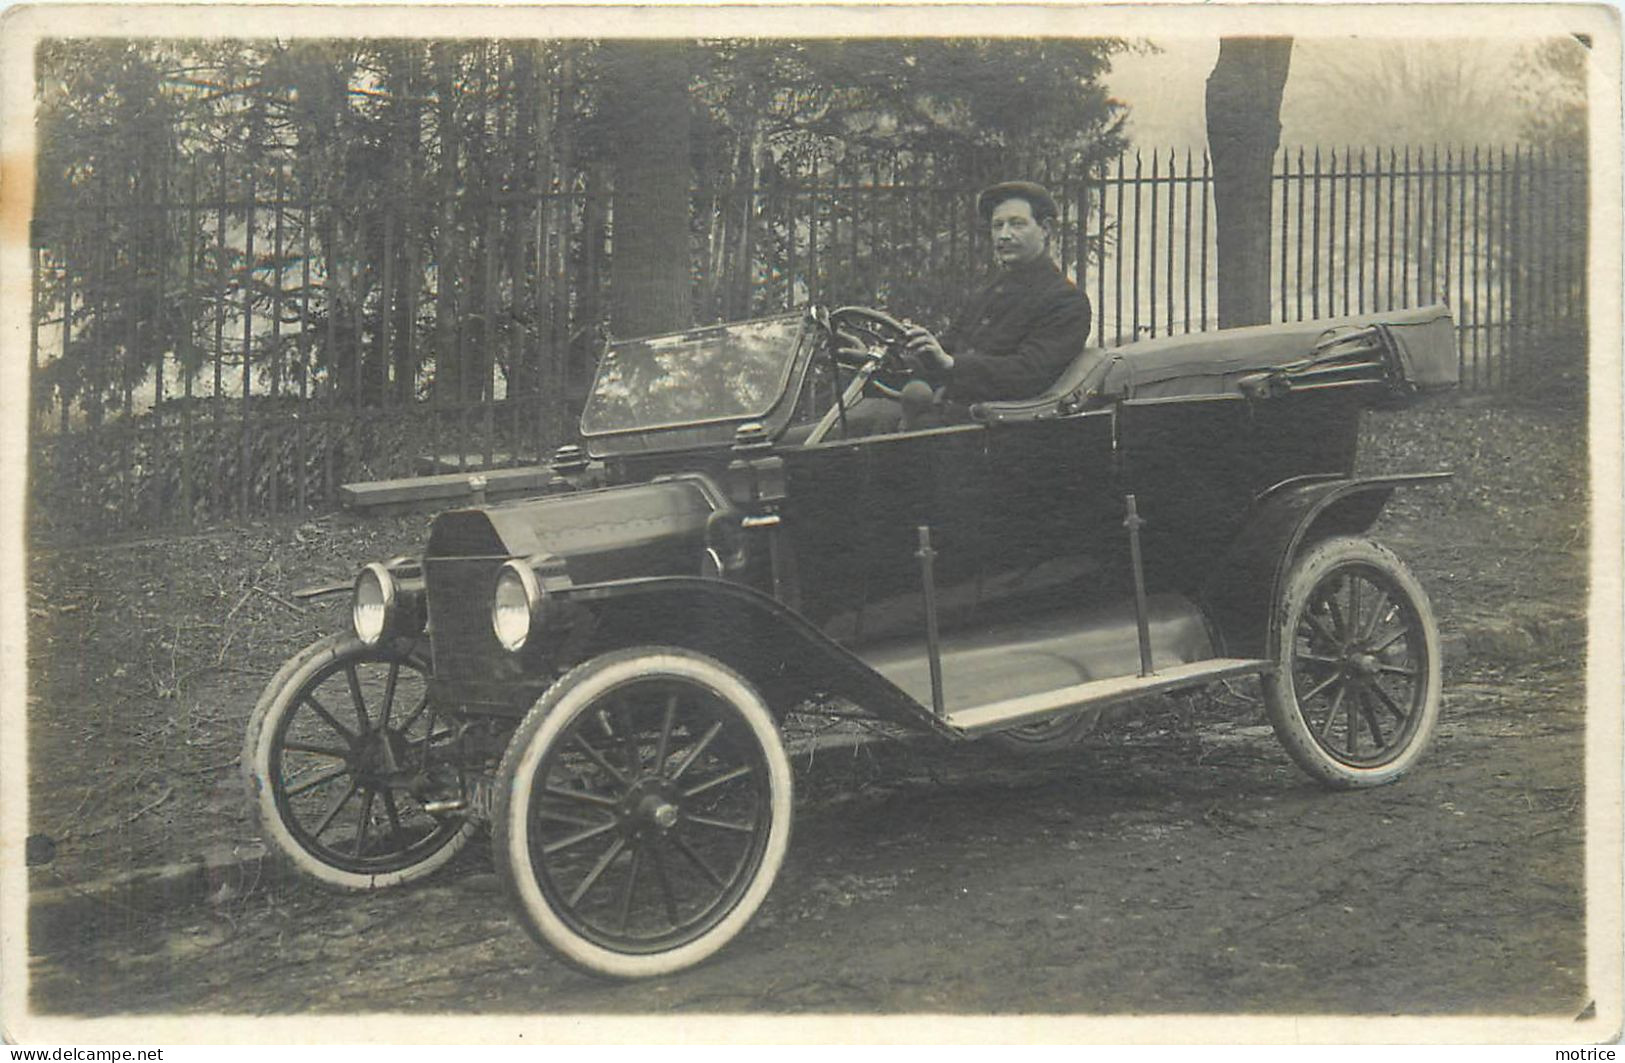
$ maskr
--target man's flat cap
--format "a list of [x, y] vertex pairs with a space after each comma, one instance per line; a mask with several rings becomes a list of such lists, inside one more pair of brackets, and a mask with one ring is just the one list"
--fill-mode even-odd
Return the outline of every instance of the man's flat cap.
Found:
[[1001, 203], [1013, 198], [1024, 199], [1032, 208], [1035, 220], [1042, 221], [1058, 217], [1060, 212], [1054, 199], [1044, 187], [1030, 181], [1007, 181], [990, 186], [979, 193], [976, 201], [978, 213], [984, 222], [989, 222], [995, 208]]

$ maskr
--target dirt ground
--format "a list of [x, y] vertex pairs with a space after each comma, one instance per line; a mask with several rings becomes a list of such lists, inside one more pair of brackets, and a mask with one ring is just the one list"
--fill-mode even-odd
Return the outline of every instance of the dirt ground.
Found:
[[[1477, 644], [1447, 666], [1445, 715], [1435, 748], [1409, 780], [1374, 793], [1326, 794], [1296, 773], [1265, 727], [1255, 685], [1238, 684], [1196, 704], [1162, 701], [1102, 729], [1075, 758], [1010, 766], [972, 750], [927, 755], [913, 744], [830, 756], [803, 767], [791, 860], [762, 913], [717, 962], [680, 978], [632, 989], [594, 984], [549, 961], [515, 927], [479, 854], [436, 885], [372, 898], [334, 897], [297, 885], [144, 926], [35, 960], [35, 1004], [49, 1011], [578, 1010], [1328, 1011], [1577, 1013], [1583, 1005], [1583, 647], [1541, 641], [1553, 622], [1584, 615], [1586, 543], [1584, 416], [1576, 412], [1437, 403], [1370, 417], [1361, 461], [1368, 471], [1457, 470], [1453, 483], [1399, 493], [1376, 534], [1413, 566], [1433, 597], [1445, 635], [1510, 624], [1521, 638]], [[417, 548], [428, 518], [359, 519], [339, 514], [63, 552], [35, 542], [30, 559], [30, 831], [37, 837], [33, 888], [73, 883], [257, 840], [239, 790], [236, 756], [257, 691], [286, 655], [343, 622], [343, 601], [302, 608], [290, 596], [298, 586], [348, 580], [358, 564]]]
[[1539, 667], [1475, 669], [1452, 684], [1439, 741], [1422, 767], [1397, 785], [1369, 792], [1329, 794], [1301, 776], [1258, 722], [1182, 723], [1173, 708], [1127, 720], [1073, 756], [1015, 765], [968, 750], [886, 745], [798, 760], [799, 806], [790, 856], [774, 890], [748, 929], [709, 963], [677, 976], [624, 986], [576, 975], [538, 949], [517, 926], [481, 853], [419, 888], [354, 897], [294, 886], [108, 934], [101, 930], [33, 961], [33, 1003], [43, 1013], [319, 1014], [824, 1013], [948, 1012], [967, 1015], [1217, 1013], [1577, 1016], [1586, 1005], [1581, 866], [1583, 699], [1572, 671]]

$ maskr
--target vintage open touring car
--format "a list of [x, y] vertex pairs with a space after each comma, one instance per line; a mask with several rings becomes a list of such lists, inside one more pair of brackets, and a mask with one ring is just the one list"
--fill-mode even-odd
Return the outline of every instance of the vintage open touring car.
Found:
[[779, 871], [790, 835], [792, 777], [779, 726], [786, 713], [862, 713], [943, 741], [978, 739], [1002, 751], [1059, 750], [1077, 741], [1106, 703], [1242, 676], [1260, 676], [1269, 719], [1293, 761], [1333, 788], [1388, 783], [1415, 764], [1435, 728], [1441, 696], [1440, 639], [1425, 591], [1390, 551], [1364, 537], [1393, 491], [1446, 473], [1353, 477], [1361, 410], [1454, 385], [1457, 366], [1449, 311], [1436, 308], [1197, 334], [1086, 352], [1037, 399], [971, 407], [967, 423], [858, 436], [849, 415], [867, 391], [909, 389], [897, 321], [868, 308], [818, 309], [609, 345], [580, 421], [581, 443], [560, 451], [540, 489], [503, 502], [477, 497], [436, 517], [420, 554], [366, 565], [353, 584], [352, 625], [295, 655], [268, 684], [248, 727], [243, 765], [263, 832], [302, 870], [333, 887], [367, 889], [414, 881], [447, 864], [479, 828], [490, 827], [498, 873], [527, 931], [568, 963], [598, 975], [639, 978], [678, 970], [714, 954], [753, 916]]

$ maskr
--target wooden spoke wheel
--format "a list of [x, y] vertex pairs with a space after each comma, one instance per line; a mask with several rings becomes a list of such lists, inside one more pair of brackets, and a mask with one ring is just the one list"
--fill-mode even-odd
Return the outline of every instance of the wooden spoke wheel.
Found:
[[1098, 710], [1086, 710], [1075, 712], [1063, 713], [1029, 724], [994, 733], [981, 740], [984, 744], [1001, 752], [1018, 756], [1035, 756], [1048, 754], [1072, 748], [1095, 729], [1099, 719]]
[[1437, 624], [1425, 592], [1405, 566], [1385, 548], [1366, 540], [1338, 537], [1314, 545], [1294, 562], [1276, 612], [1277, 671], [1264, 682], [1270, 721], [1291, 756], [1306, 772], [1331, 787], [1346, 788], [1388, 783], [1405, 772], [1422, 755], [1436, 726], [1441, 704], [1441, 662]]
[[590, 973], [622, 979], [660, 975], [701, 962], [734, 937], [760, 905], [778, 872], [789, 840], [792, 779], [775, 723], [761, 697], [742, 677], [713, 659], [680, 648], [646, 647], [608, 653], [574, 669], [552, 686], [524, 720], [500, 766], [493, 830], [499, 873], [529, 933], [568, 963]]
[[344, 889], [371, 889], [414, 881], [444, 866], [464, 845], [474, 827], [461, 816], [432, 813], [424, 806], [434, 798], [458, 795], [456, 767], [445, 758], [450, 731], [429, 707], [425, 662], [408, 640], [367, 647], [351, 634], [323, 638], [291, 659], [268, 685], [251, 716], [242, 759], [251, 800], [264, 835], [304, 871], [327, 885]]

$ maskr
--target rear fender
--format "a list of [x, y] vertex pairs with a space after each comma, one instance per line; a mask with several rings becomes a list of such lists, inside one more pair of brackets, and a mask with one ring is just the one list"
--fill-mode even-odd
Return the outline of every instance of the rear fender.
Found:
[[559, 596], [590, 615], [591, 638], [578, 652], [583, 659], [627, 645], [653, 644], [676, 645], [712, 656], [738, 671], [759, 688], [777, 715], [808, 698], [831, 696], [844, 698], [889, 721], [950, 736], [954, 733], [923, 706], [800, 616], [773, 598], [750, 587], [715, 578], [668, 576], [577, 585]]
[[1428, 473], [1354, 479], [1307, 477], [1282, 483], [1260, 496], [1201, 592], [1201, 603], [1214, 622], [1226, 655], [1274, 659], [1277, 649], [1272, 618], [1288, 571], [1297, 555], [1308, 546], [1330, 536], [1364, 533], [1374, 524], [1396, 487], [1437, 482], [1450, 478], [1451, 473]]

